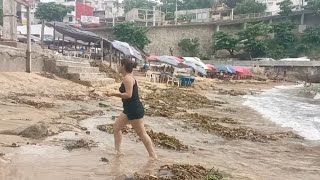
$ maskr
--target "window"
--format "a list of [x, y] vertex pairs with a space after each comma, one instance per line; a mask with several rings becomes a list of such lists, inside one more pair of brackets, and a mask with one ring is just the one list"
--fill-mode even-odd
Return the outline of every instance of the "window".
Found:
[[73, 22], [73, 17], [69, 17], [69, 22]]

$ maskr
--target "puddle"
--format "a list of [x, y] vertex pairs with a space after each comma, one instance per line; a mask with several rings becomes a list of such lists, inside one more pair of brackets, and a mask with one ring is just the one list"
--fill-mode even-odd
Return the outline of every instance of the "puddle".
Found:
[[[86, 135], [86, 131], [76, 133], [71, 131], [62, 133], [55, 136], [49, 137], [39, 145], [28, 145], [8, 151], [5, 156], [3, 162], [8, 165], [8, 167], [3, 180], [52, 180], [61, 179], [65, 180], [84, 179], [88, 180], [92, 179], [96, 180], [103, 179], [113, 179], [117, 177], [125, 177], [124, 174], [128, 175], [132, 175], [143, 168], [146, 169], [144, 165], [150, 168], [147, 155], [143, 146], [142, 143], [133, 142], [124, 138], [123, 141], [123, 150], [126, 154], [121, 157], [115, 155], [113, 149], [113, 136], [104, 132], [99, 131], [95, 126], [109, 123], [113, 123], [112, 116], [117, 114], [109, 113], [110, 114], [100, 117], [92, 118], [84, 120], [79, 125], [86, 128], [91, 133]], [[67, 142], [80, 139], [91, 140], [95, 142], [97, 147], [91, 148], [91, 150], [85, 149], [75, 149], [71, 152], [63, 148]], [[102, 157], [108, 160], [104, 162], [100, 160]], [[2, 177], [0, 172], [0, 180]]]

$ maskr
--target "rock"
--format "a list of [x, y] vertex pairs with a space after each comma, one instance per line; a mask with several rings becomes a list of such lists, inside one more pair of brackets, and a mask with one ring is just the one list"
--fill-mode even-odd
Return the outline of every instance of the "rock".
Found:
[[48, 136], [48, 130], [44, 123], [42, 122], [41, 121], [40, 123], [30, 126], [19, 133], [20, 136], [24, 137], [37, 139]]
[[109, 160], [107, 158], [103, 157], [101, 159], [102, 162], [109, 162]]
[[5, 155], [5, 153], [0, 153], [0, 157]]
[[87, 133], [89, 136], [90, 132], [91, 131], [86, 131], [86, 135]]
[[75, 133], [76, 137], [78, 134], [79, 133]]

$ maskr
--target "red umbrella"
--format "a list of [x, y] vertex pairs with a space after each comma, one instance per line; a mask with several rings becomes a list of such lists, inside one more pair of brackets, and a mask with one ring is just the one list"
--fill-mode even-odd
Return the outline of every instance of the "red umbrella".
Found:
[[233, 67], [235, 70], [237, 74], [242, 75], [252, 75], [251, 71], [247, 68], [245, 67], [233, 66]]
[[158, 56], [154, 55], [149, 55], [148, 59], [147, 57], [148, 61], [156, 61]]
[[210, 64], [206, 64], [206, 66], [207, 66], [209, 70], [214, 70], [216, 68], [214, 66]]

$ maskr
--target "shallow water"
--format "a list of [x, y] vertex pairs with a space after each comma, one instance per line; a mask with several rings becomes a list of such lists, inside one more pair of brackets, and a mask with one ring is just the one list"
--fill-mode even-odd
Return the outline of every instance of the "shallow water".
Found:
[[291, 128], [299, 134], [309, 140], [320, 140], [320, 100], [316, 100], [312, 98], [303, 96], [299, 92], [302, 90], [303, 86], [279, 86], [255, 96], [246, 96], [246, 100], [243, 104], [248, 106], [254, 109], [260, 113], [266, 118], [282, 126]]

